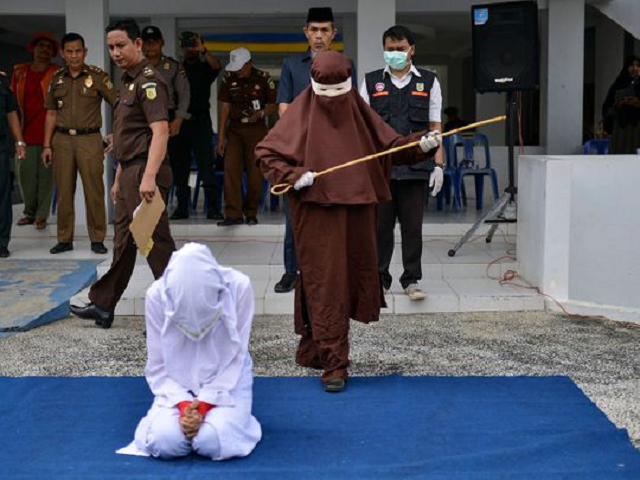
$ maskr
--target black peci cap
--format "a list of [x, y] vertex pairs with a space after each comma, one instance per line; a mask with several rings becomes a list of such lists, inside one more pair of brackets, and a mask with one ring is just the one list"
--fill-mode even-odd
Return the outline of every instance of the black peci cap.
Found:
[[155, 26], [148, 26], [143, 29], [141, 35], [142, 40], [145, 41], [153, 39], [156, 40], [162, 40], [163, 38], [162, 34], [159, 28]]
[[313, 7], [308, 9], [307, 23], [315, 22], [316, 23], [334, 22], [332, 8], [328, 7]]

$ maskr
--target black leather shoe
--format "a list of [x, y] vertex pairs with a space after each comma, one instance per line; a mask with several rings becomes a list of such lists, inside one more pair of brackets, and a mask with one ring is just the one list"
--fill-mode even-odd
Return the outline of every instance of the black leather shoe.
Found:
[[7, 247], [0, 247], [0, 258], [8, 258], [10, 255], [10, 253]]
[[176, 209], [170, 217], [170, 220], [179, 220], [188, 219], [189, 217], [189, 213], [185, 211], [177, 209]]
[[218, 226], [227, 226], [240, 225], [244, 223], [244, 220], [241, 218], [235, 219], [231, 218], [227, 218], [217, 223]]
[[277, 293], [286, 293], [294, 289], [296, 285], [297, 281], [297, 274], [293, 273], [285, 273], [282, 277], [280, 281], [274, 286], [274, 291]]
[[50, 249], [50, 253], [53, 254], [57, 254], [73, 250], [73, 243], [68, 243], [60, 242]]
[[341, 392], [345, 389], [346, 385], [346, 379], [332, 379], [322, 383], [323, 387], [326, 392], [333, 393], [337, 393]]
[[259, 224], [258, 223], [258, 221], [256, 217], [247, 217], [246, 220], [246, 224], [251, 226]]
[[114, 319], [114, 313], [102, 309], [92, 302], [82, 307], [73, 305], [70, 306], [71, 312], [78, 317], [85, 320], [94, 320], [96, 325], [106, 329], [110, 328]]
[[223, 220], [224, 218], [223, 214], [220, 211], [210, 210], [207, 213], [207, 219], [214, 220]]
[[92, 252], [99, 254], [106, 254], [108, 251], [106, 247], [104, 246], [103, 242], [91, 242], [91, 248]]

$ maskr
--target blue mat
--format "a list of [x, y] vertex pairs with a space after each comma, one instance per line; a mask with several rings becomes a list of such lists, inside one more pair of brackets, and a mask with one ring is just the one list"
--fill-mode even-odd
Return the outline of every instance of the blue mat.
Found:
[[507, 377], [503, 378], [397, 377], [351, 378], [346, 393], [333, 395], [322, 392], [317, 378], [256, 378], [254, 412], [263, 426], [264, 438], [250, 457], [223, 462], [214, 462], [193, 456], [175, 461], [117, 455], [114, 451], [130, 442], [137, 423], [150, 404], [151, 396], [143, 378], [0, 378], [0, 478], [154, 478], [319, 478], [494, 477], [499, 476], [604, 478], [640, 478], [640, 453], [633, 448], [625, 430], [617, 429], [567, 377]]
[[64, 318], [69, 315], [69, 299], [78, 292], [94, 281], [96, 277], [96, 266], [101, 261], [87, 260], [4, 260], [0, 265], [0, 338]]

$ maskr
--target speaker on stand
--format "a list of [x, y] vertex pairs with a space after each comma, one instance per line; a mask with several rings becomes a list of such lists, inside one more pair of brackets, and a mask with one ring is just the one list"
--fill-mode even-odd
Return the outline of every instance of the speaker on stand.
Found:
[[474, 234], [483, 223], [492, 223], [485, 242], [490, 243], [499, 223], [516, 223], [516, 198], [517, 190], [514, 173], [514, 130], [517, 107], [514, 100], [514, 92], [538, 88], [539, 75], [537, 5], [534, 1], [514, 1], [503, 3], [476, 5], [471, 7], [474, 76], [474, 88], [478, 93], [495, 92], [506, 92], [506, 140], [508, 148], [508, 185], [503, 196], [471, 227], [448, 253], [451, 258]]

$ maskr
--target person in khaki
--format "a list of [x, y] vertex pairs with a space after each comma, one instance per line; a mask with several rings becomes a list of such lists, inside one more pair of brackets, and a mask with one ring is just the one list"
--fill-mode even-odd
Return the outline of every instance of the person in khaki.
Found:
[[[224, 155], [224, 177], [225, 219], [216, 225], [221, 226], [243, 224], [245, 216], [247, 225], [254, 225], [258, 223], [256, 215], [262, 188], [262, 175], [255, 163], [254, 151], [257, 144], [263, 139], [267, 132], [264, 117], [276, 112], [276, 94], [275, 85], [268, 73], [257, 69], [252, 65], [250, 52], [245, 48], [239, 48], [230, 52], [230, 62], [227, 66], [218, 97], [221, 104], [217, 150], [220, 155]], [[247, 192], [244, 204], [242, 197], [242, 172], [247, 171]], [[228, 140], [225, 146], [225, 134]]]
[[48, 167], [52, 165], [57, 189], [57, 243], [50, 251], [51, 255], [73, 250], [74, 226], [75, 222], [74, 201], [78, 171], [81, 177], [85, 196], [86, 217], [92, 252], [100, 254], [108, 253], [104, 243], [106, 226], [103, 174], [104, 170], [104, 150], [100, 131], [102, 123], [101, 106], [103, 98], [113, 107], [117, 93], [107, 74], [97, 67], [85, 64], [87, 50], [82, 36], [76, 33], [68, 33], [61, 39], [62, 55], [67, 65], [55, 73], [45, 98], [46, 118], [42, 162]]

